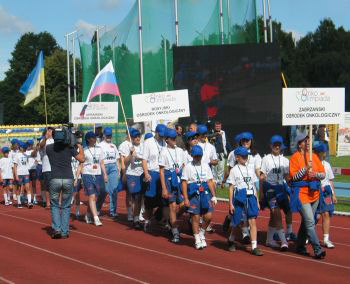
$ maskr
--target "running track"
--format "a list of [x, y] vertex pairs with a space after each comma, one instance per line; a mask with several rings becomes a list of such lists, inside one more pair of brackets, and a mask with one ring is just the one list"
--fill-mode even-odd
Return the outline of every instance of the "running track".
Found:
[[[220, 225], [226, 213], [226, 206], [223, 202], [217, 205], [214, 220], [215, 233], [207, 235], [208, 248], [202, 251], [196, 251], [193, 246], [193, 240], [190, 235], [183, 233], [181, 243], [176, 245], [169, 242], [167, 233], [155, 225], [153, 234], [146, 234], [141, 231], [134, 231], [126, 221], [124, 202], [119, 198], [120, 219], [116, 222], [106, 216], [102, 217], [103, 227], [97, 227], [78, 221], [71, 222], [70, 239], [52, 240], [48, 234], [50, 227], [50, 212], [40, 207], [35, 207], [31, 210], [25, 208], [21, 209], [0, 205], [0, 283], [39, 283], [44, 281], [51, 283], [95, 283], [100, 280], [106, 283], [179, 283], [187, 282], [210, 283], [255, 283], [259, 282], [288, 283], [302, 282], [307, 283], [344, 283], [350, 280], [350, 218], [337, 216], [332, 219], [331, 238], [337, 246], [334, 250], [327, 250], [327, 258], [321, 261], [308, 257], [299, 256], [293, 252], [282, 253], [264, 246], [265, 235], [268, 220], [266, 211], [262, 212], [258, 220], [259, 243], [265, 254], [263, 257], [254, 257], [249, 253], [250, 247], [231, 253], [226, 250], [226, 240]], [[294, 232], [298, 227], [299, 219], [295, 214]], [[182, 222], [183, 232], [187, 230], [186, 222]], [[293, 243], [289, 249], [294, 250]], [[318, 231], [321, 236], [320, 225]]]

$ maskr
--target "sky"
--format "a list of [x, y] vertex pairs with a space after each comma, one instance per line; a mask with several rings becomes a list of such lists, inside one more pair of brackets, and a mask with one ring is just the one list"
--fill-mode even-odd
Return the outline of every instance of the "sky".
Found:
[[[4, 79], [4, 73], [9, 67], [8, 61], [16, 43], [22, 34], [29, 31], [35, 32], [48, 31], [55, 37], [59, 45], [65, 48], [65, 34], [78, 29], [88, 36], [92, 34], [96, 26], [106, 26], [107, 30], [121, 22], [128, 13], [135, 0], [20, 0], [0, 0], [0, 80]], [[321, 20], [327, 17], [331, 18], [337, 27], [341, 26], [350, 31], [350, 22], [348, 16], [350, 9], [350, 0], [270, 0], [272, 18], [282, 23], [282, 28], [286, 31], [292, 32], [296, 40], [310, 32], [314, 31]], [[258, 15], [262, 15], [263, 11], [262, 4], [262, 0], [257, 0]], [[181, 1], [202, 1], [200, 0], [178, 0]]]

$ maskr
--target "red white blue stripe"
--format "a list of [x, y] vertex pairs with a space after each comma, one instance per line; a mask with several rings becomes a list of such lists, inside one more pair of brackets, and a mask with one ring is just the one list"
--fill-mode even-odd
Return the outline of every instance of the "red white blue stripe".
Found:
[[90, 101], [95, 97], [102, 94], [108, 94], [116, 96], [120, 96], [120, 93], [116, 78], [112, 62], [111, 60], [97, 75], [94, 80], [91, 87], [85, 103], [83, 108], [80, 114], [83, 117], [85, 114], [86, 109]]

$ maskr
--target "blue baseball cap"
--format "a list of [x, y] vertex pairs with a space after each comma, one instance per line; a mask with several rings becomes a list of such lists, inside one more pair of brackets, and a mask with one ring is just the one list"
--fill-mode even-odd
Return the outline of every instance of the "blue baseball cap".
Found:
[[12, 145], [19, 144], [19, 140], [17, 139], [12, 139], [11, 142]]
[[141, 135], [139, 130], [134, 128], [130, 131], [130, 136], [132, 137], [136, 137]]
[[9, 147], [6, 146], [2, 148], [2, 152], [5, 153], [11, 152], [10, 151]]
[[327, 151], [327, 147], [324, 143], [317, 141], [313, 144], [313, 148], [316, 153], [328, 152]]
[[112, 132], [112, 128], [108, 127], [103, 130], [103, 134], [106, 136], [112, 136], [113, 130]]
[[19, 143], [19, 147], [25, 149], [26, 149], [28, 145], [27, 144], [27, 143], [20, 141]]
[[199, 156], [203, 156], [203, 149], [198, 145], [196, 145], [192, 147], [191, 153], [192, 157]]
[[238, 134], [234, 137], [234, 141], [235, 143], [239, 143], [241, 139], [241, 134], [242, 133]]
[[276, 143], [281, 143], [282, 146], [283, 144], [283, 140], [282, 136], [278, 135], [275, 135], [271, 137], [270, 144], [272, 144], [272, 145]]
[[96, 123], [95, 126], [96, 128], [101, 127], [104, 125], [101, 123]]
[[297, 135], [295, 140], [297, 144], [298, 144], [303, 141], [307, 138], [308, 138], [308, 134], [306, 133], [301, 133]]
[[252, 133], [248, 132], [244, 132], [239, 135], [241, 135], [240, 140], [240, 141], [244, 139], [249, 140], [253, 140], [253, 136]]
[[158, 124], [156, 127], [155, 132], [159, 134], [160, 137], [164, 137], [165, 136], [165, 132], [167, 128], [164, 124]]
[[30, 145], [34, 145], [34, 141], [30, 139], [31, 140], [27, 140], [27, 144]]
[[244, 147], [240, 146], [242, 147], [239, 147], [235, 150], [234, 151], [235, 156], [248, 156], [248, 150]]
[[186, 139], [188, 140], [193, 137], [198, 136], [198, 133], [190, 131], [191, 132], [187, 132], [185, 135]]
[[165, 132], [165, 135], [163, 135], [167, 138], [170, 138], [175, 139], [177, 137], [177, 133], [175, 129], [169, 128], [167, 128]]
[[145, 141], [146, 140], [153, 137], [152, 133], [146, 133], [144, 137]]
[[208, 129], [206, 125], [201, 125], [203, 124], [197, 126], [197, 130], [198, 134], [202, 135], [203, 134], [208, 133]]
[[94, 132], [90, 131], [86, 133], [85, 136], [85, 141], [86, 141], [90, 138], [96, 137], [96, 134]]

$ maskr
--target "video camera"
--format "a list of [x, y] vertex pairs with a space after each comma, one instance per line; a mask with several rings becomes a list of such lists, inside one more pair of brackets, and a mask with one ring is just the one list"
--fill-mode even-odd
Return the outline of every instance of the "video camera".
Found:
[[55, 143], [58, 143], [66, 146], [73, 147], [78, 144], [77, 138], [81, 138], [81, 135], [79, 131], [75, 132], [73, 129], [73, 124], [71, 123], [67, 123], [69, 124], [65, 124], [60, 128], [55, 129], [53, 138]]

